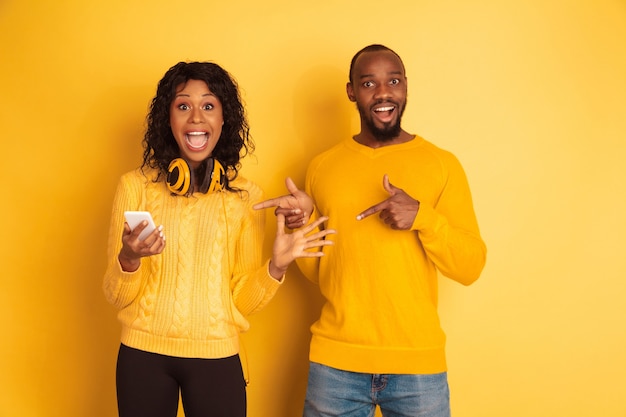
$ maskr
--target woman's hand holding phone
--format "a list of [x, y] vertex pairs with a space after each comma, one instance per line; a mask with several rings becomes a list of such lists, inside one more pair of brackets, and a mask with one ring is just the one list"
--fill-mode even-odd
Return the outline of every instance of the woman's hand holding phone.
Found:
[[154, 222], [149, 212], [143, 211], [127, 211], [124, 213], [126, 221], [122, 237], [122, 247], [118, 256], [118, 259], [123, 270], [127, 272], [134, 272], [140, 267], [140, 258], [153, 255], [160, 254], [163, 250], [165, 246], [165, 239], [162, 226], [156, 227]]

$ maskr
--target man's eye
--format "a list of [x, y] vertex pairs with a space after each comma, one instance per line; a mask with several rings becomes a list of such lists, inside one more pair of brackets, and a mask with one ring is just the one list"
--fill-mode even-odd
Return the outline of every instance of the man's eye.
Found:
[[369, 81], [366, 82], [362, 85], [365, 87], [371, 87], [375, 84], [373, 82]]
[[392, 85], [396, 85], [400, 83], [400, 80], [398, 79], [394, 79], [390, 82]]

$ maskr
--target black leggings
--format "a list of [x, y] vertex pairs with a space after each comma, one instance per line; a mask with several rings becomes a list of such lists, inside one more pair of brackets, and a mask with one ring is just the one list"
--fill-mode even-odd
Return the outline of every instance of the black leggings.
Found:
[[239, 355], [218, 359], [177, 358], [146, 352], [121, 345], [118, 356], [116, 377], [119, 417], [176, 417], [180, 392], [186, 417], [246, 417], [246, 394], [245, 383]]

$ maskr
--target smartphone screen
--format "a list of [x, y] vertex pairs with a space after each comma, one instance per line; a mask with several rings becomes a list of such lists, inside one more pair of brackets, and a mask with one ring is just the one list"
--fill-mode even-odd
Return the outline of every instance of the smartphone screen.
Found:
[[137, 226], [144, 220], [148, 221], [148, 226], [144, 229], [142, 231], [139, 236], [139, 240], [142, 241], [146, 239], [156, 228], [155, 224], [150, 213], [146, 211], [125, 211], [124, 213], [126, 221], [129, 225], [132, 231]]

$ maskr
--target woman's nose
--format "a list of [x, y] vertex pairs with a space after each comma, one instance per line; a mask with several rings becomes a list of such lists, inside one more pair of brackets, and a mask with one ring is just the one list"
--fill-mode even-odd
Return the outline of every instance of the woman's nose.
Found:
[[195, 123], [200, 123], [204, 121], [203, 115], [200, 109], [192, 109], [191, 113], [190, 114], [190, 122]]

